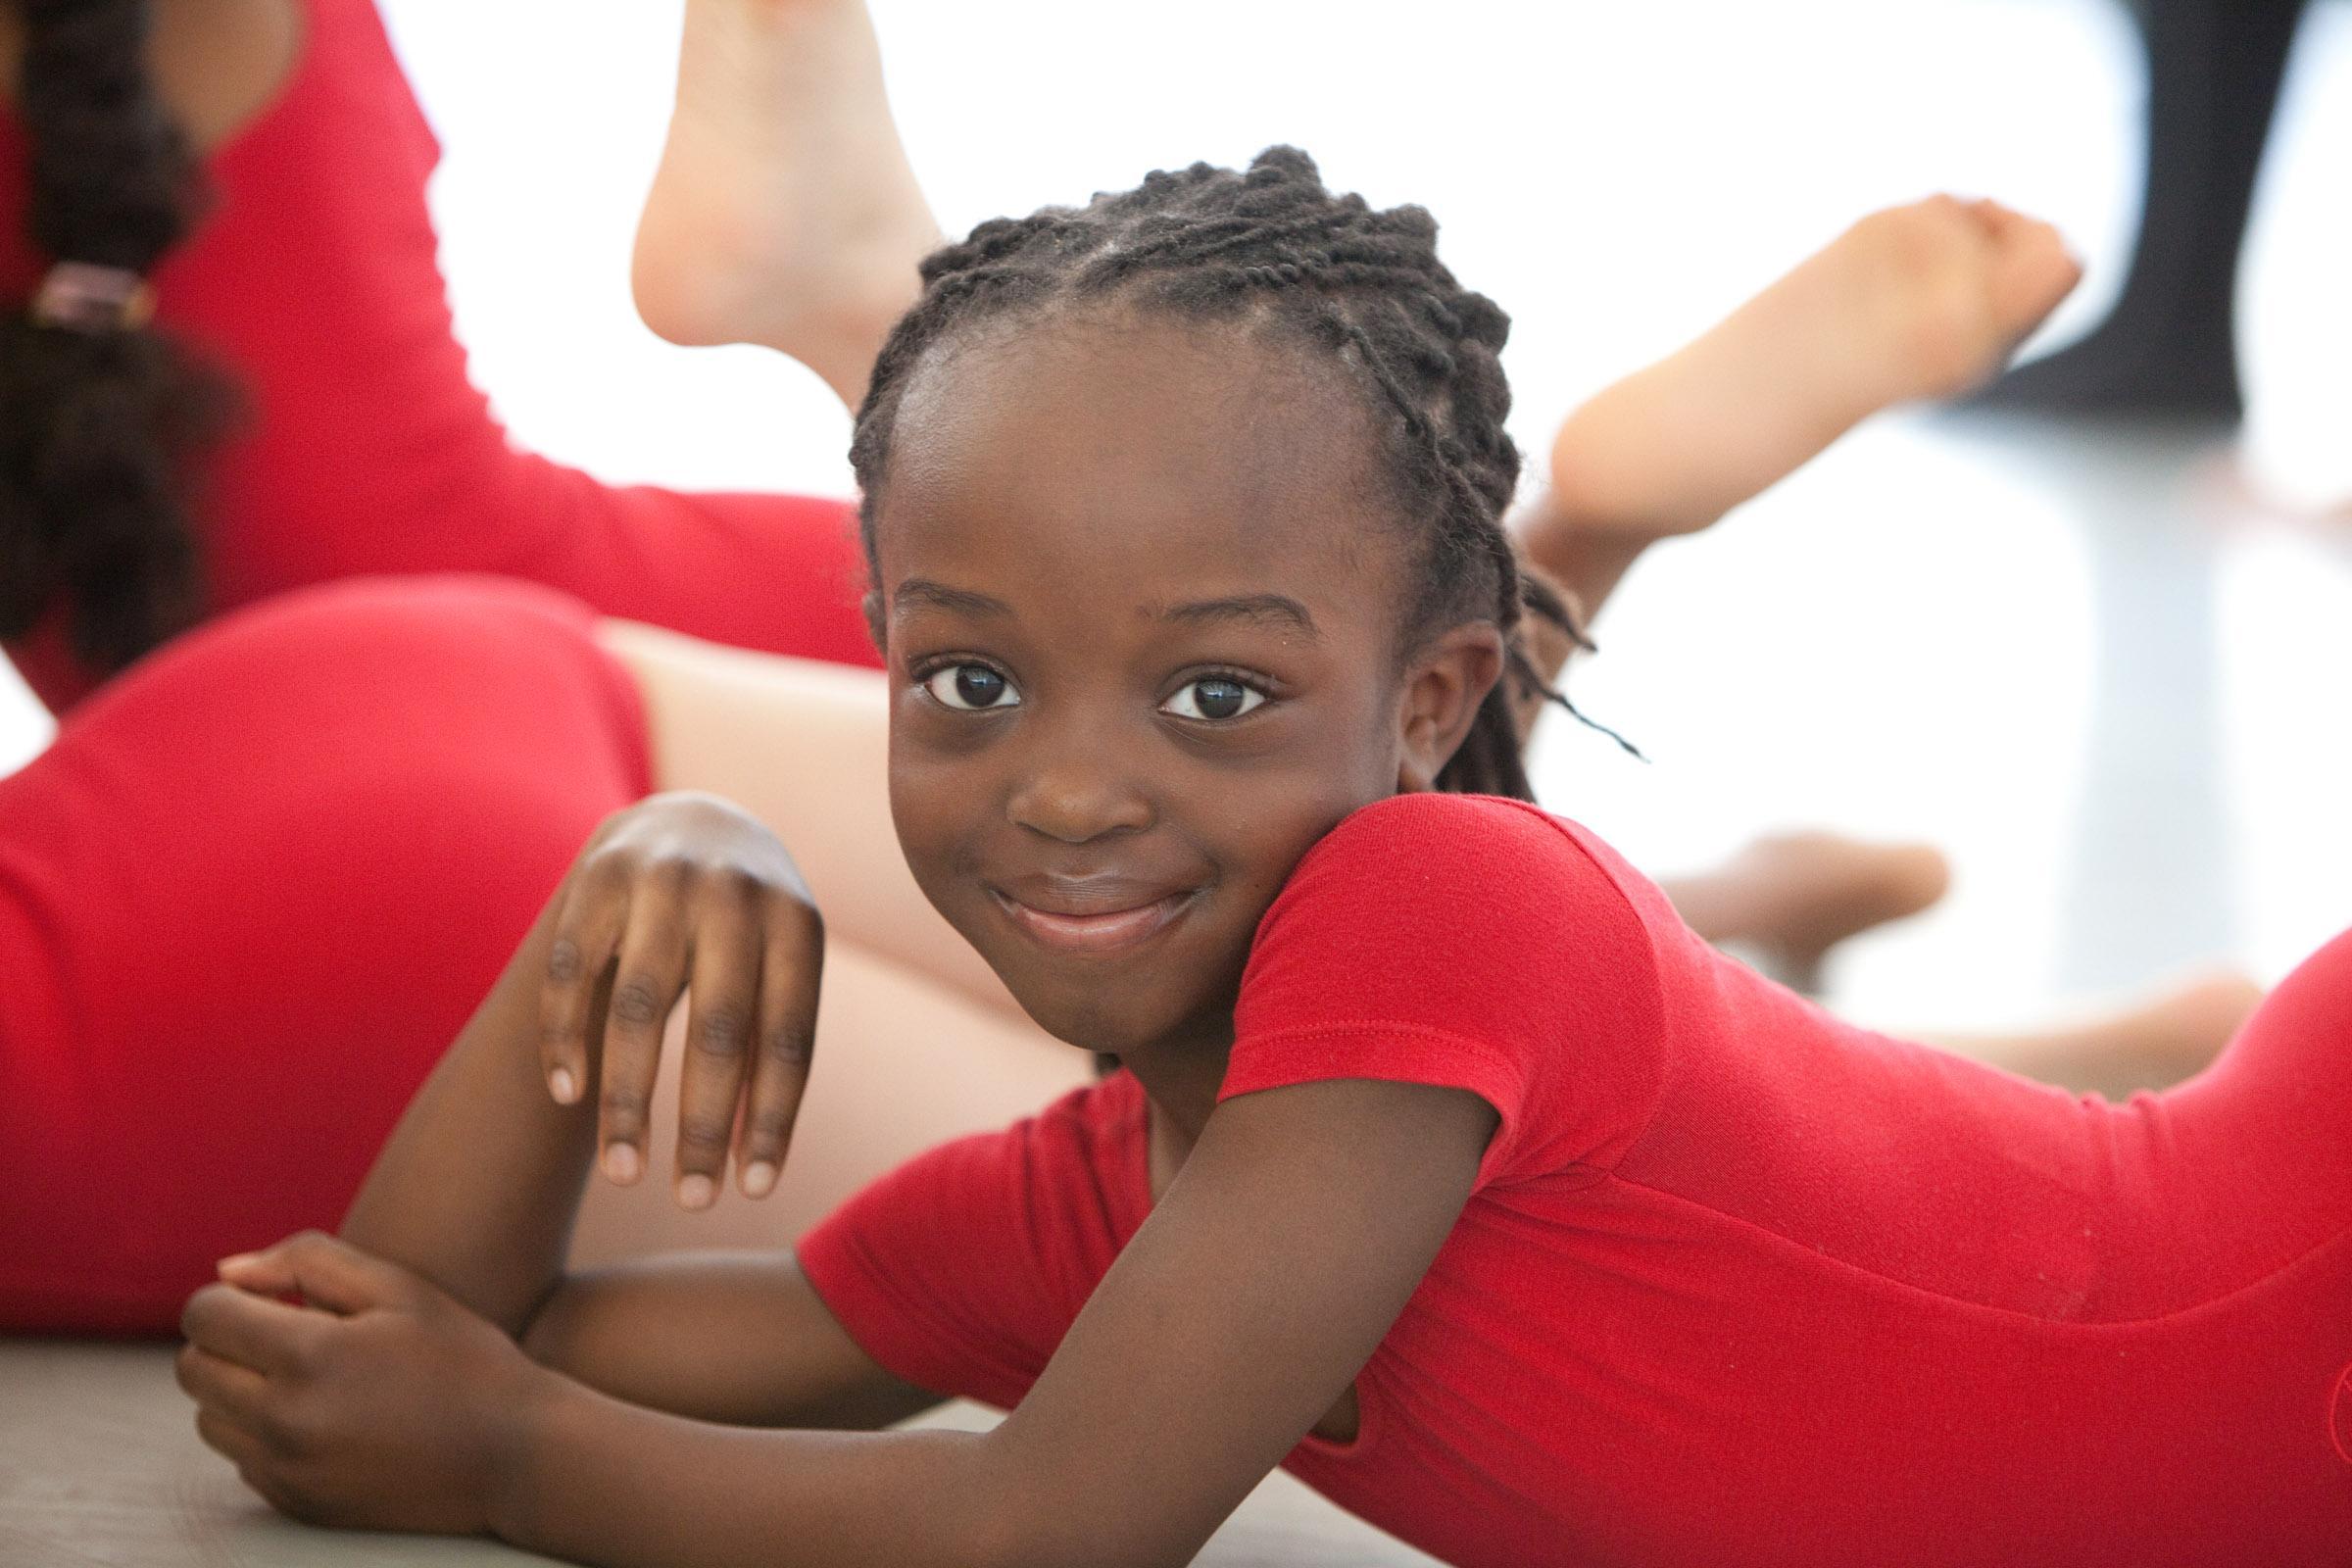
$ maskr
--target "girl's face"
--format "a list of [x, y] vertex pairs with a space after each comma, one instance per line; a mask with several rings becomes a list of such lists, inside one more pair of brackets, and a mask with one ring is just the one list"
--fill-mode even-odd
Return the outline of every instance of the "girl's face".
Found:
[[992, 332], [935, 355], [905, 388], [875, 523], [892, 707], [890, 797], [902, 844], [921, 888], [1045, 1029], [1087, 1049], [1128, 1054], [1160, 1041], [1224, 1034], [1256, 923], [1299, 857], [1346, 814], [1415, 778], [1428, 682], [1396, 663], [1403, 549], [1361, 402], [1305, 359], [1260, 347], [1240, 331], [1109, 314]]

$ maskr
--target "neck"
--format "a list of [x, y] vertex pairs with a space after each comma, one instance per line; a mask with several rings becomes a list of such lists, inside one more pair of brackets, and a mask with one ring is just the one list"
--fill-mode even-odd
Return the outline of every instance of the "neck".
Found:
[[1232, 1018], [1229, 1013], [1201, 1025], [1191, 1027], [1120, 1056], [1121, 1065], [1137, 1077], [1152, 1106], [1152, 1196], [1156, 1199], [1197, 1141], [1214, 1105], [1222, 1082], [1233, 1038]]

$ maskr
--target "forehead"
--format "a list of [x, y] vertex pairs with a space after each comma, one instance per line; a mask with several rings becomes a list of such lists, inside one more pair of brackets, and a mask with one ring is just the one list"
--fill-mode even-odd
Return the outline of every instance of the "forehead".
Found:
[[1372, 414], [1344, 366], [1235, 324], [1187, 322], [1109, 311], [1000, 324], [978, 338], [945, 344], [915, 369], [903, 393], [875, 516], [884, 584], [918, 569], [1024, 568], [1068, 578], [1105, 571], [1147, 592], [1187, 597], [1187, 579], [1261, 577], [1354, 579], [1394, 552], [1393, 503], [1383, 482]]

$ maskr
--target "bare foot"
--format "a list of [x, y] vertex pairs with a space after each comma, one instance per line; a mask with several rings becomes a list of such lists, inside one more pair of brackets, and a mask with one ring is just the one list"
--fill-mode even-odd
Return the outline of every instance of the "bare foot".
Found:
[[2081, 271], [2054, 228], [1989, 202], [1938, 197], [1871, 214], [1678, 353], [1606, 388], [1573, 413], [1557, 432], [1550, 458], [1550, 492], [1521, 524], [1529, 554], [1594, 612], [1636, 555], [1660, 538], [1696, 531], [1799, 466], [1868, 415], [1906, 401], [1952, 396], [1988, 378], [2078, 281]]
[[676, 104], [660, 169], [639, 221], [631, 281], [639, 315], [657, 334], [683, 345], [757, 342], [808, 364], [855, 411], [888, 328], [920, 293], [916, 263], [942, 239], [902, 147], [885, 93], [878, 45], [862, 0], [687, 0]]
[[2208, 1066], [2261, 1002], [2265, 991], [2240, 972], [2219, 970], [2173, 986], [2120, 1012], [2068, 1026], [2006, 1036], [1923, 1036], [1929, 1043], [1991, 1061], [2031, 1078], [2120, 1100], [2140, 1089], [2162, 1088], [2188, 1078]]
[[1775, 979], [1806, 995], [1819, 992], [1823, 959], [1836, 945], [1874, 927], [1920, 912], [1940, 901], [1949, 886], [1949, 864], [1938, 850], [1924, 844], [1873, 844], [1818, 831], [1767, 836], [1754, 841], [1717, 868], [1660, 884], [1686, 922], [1702, 939], [1727, 947]]

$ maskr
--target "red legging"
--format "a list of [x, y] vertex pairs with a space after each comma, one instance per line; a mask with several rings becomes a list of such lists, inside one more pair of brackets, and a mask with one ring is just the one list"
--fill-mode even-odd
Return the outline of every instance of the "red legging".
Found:
[[[214, 211], [156, 271], [157, 322], [222, 360], [242, 382], [252, 414], [244, 432], [214, 456], [199, 524], [212, 605], [226, 611], [289, 588], [354, 575], [474, 570], [525, 577], [572, 593], [600, 612], [758, 650], [859, 663], [875, 663], [858, 604], [863, 570], [845, 503], [775, 495], [687, 495], [652, 487], [614, 487], [513, 447], [468, 376], [447, 307], [423, 187], [439, 154], [368, 0], [307, 0], [302, 54], [279, 97], [209, 160]], [[0, 303], [27, 299], [47, 263], [24, 236], [27, 153], [21, 125], [0, 118]], [[97, 683], [67, 650], [61, 612], [7, 652], [51, 710], [62, 712]]]
[[588, 635], [592, 612], [563, 594], [496, 578], [364, 580], [291, 594], [202, 627], [143, 662], [69, 716], [52, 748], [0, 790], [0, 1330], [165, 1331], [218, 1257], [309, 1225], [333, 1226], [409, 1098], [479, 1002], [598, 820], [650, 789], [645, 722], [633, 681]]

